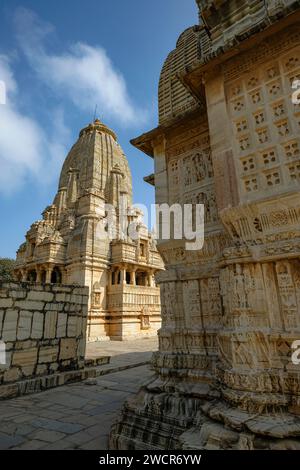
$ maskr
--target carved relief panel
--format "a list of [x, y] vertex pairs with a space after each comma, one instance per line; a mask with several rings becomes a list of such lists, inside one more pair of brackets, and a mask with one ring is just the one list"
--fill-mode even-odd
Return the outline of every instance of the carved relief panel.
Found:
[[210, 328], [215, 326], [219, 324], [221, 320], [221, 300], [219, 280], [217, 277], [215, 278], [200, 279], [201, 303], [203, 314], [203, 324], [204, 328]]
[[175, 328], [175, 310], [177, 303], [176, 288], [176, 284], [173, 282], [168, 282], [160, 284], [161, 292], [161, 305], [162, 327], [165, 328]]
[[166, 152], [168, 170], [169, 200], [169, 204], [177, 203], [186, 204], [204, 204], [205, 208], [205, 220], [206, 224], [216, 223], [218, 219], [213, 178], [213, 171], [211, 153], [207, 121], [202, 119], [197, 126], [193, 122], [193, 127], [182, 133], [178, 132], [173, 136], [169, 136]]
[[183, 299], [185, 320], [185, 324], [186, 328], [200, 327], [201, 323], [201, 307], [200, 303], [199, 280], [191, 280], [189, 281], [183, 281], [182, 285]]
[[299, 316], [300, 306], [300, 265], [299, 261], [281, 261], [276, 263], [276, 271], [281, 309], [284, 326], [287, 331], [291, 330], [293, 331], [300, 328], [300, 320]]
[[[291, 360], [291, 343], [295, 339], [300, 328], [299, 313], [299, 298], [300, 264], [299, 260], [287, 260], [283, 261], [263, 263], [232, 264], [221, 270], [220, 278], [223, 310], [223, 328], [220, 332], [218, 338], [219, 364], [225, 373], [221, 373], [221, 379], [225, 385], [233, 389], [271, 392], [285, 392], [288, 371], [293, 371], [293, 366]], [[277, 369], [285, 369], [280, 381], [274, 381], [270, 368], [274, 369], [274, 377]]]

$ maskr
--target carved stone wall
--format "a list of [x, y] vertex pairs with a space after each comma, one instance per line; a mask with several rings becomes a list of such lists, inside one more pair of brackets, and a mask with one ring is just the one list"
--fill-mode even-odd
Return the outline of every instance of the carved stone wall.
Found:
[[300, 181], [298, 177], [299, 155], [299, 106], [292, 103], [292, 82], [300, 76], [299, 31], [300, 22], [298, 2], [239, 2], [199, 0], [200, 14], [206, 25], [199, 28], [200, 55], [199, 62], [181, 70], [178, 75], [189, 93], [197, 100], [198, 107], [173, 114], [172, 119], [133, 141], [134, 145], [154, 157], [156, 197], [158, 203], [205, 203], [205, 242], [201, 251], [187, 251], [182, 240], [160, 240], [158, 247], [166, 265], [166, 271], [159, 275], [162, 304], [162, 327], [159, 333], [160, 345], [153, 359], [155, 374], [152, 381], [144, 386], [137, 396], [125, 403], [121, 416], [112, 429], [110, 442], [112, 448], [125, 449], [300, 449], [300, 366], [292, 363], [292, 342], [300, 337], [300, 301], [299, 292], [300, 260], [299, 205]]

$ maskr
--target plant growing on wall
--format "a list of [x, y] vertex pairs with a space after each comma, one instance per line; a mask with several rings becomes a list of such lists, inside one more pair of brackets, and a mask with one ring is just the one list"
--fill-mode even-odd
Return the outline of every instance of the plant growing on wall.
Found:
[[13, 270], [15, 266], [15, 261], [14, 259], [6, 258], [0, 258], [0, 281], [5, 281], [13, 279]]

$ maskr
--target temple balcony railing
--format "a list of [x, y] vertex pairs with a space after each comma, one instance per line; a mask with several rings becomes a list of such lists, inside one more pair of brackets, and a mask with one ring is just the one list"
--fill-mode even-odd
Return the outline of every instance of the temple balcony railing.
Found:
[[112, 263], [115, 264], [123, 262], [135, 263], [137, 258], [137, 247], [128, 243], [119, 243], [117, 244], [112, 244]]
[[157, 287], [141, 286], [137, 286], [125, 284], [126, 285], [112, 285], [107, 288], [108, 302], [108, 308], [117, 308], [130, 306], [134, 306], [134, 310], [151, 307], [150, 308], [155, 310], [159, 310], [160, 306], [160, 289]]
[[164, 266], [160, 255], [157, 251], [151, 250], [150, 249], [149, 258], [149, 264], [152, 266], [154, 266], [160, 269], [164, 269]]
[[50, 243], [48, 244], [42, 244], [36, 247], [35, 254], [36, 259], [41, 260], [45, 260], [45, 261], [49, 260], [54, 260], [58, 262], [64, 262], [66, 253], [66, 246], [59, 243]]

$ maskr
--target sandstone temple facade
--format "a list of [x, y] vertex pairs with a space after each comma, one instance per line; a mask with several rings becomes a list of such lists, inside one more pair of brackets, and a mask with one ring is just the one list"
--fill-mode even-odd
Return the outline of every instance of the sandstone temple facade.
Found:
[[[154, 274], [164, 267], [157, 251], [155, 241], [143, 223], [141, 211], [132, 206], [132, 188], [131, 175], [127, 160], [113, 131], [97, 119], [93, 123], [81, 130], [79, 138], [69, 153], [63, 165], [60, 177], [58, 191], [53, 202], [43, 213], [43, 220], [34, 223], [26, 235], [26, 242], [18, 249], [15, 276], [17, 280], [44, 283], [66, 284], [88, 286], [90, 290], [87, 334], [88, 340], [102, 340], [107, 339], [120, 340], [137, 337], [155, 335], [160, 325], [160, 303], [159, 288], [155, 285]], [[130, 237], [125, 225], [125, 236], [120, 232], [122, 210], [127, 224], [136, 228], [137, 237]], [[106, 222], [107, 214], [106, 208], [108, 204], [113, 208], [109, 220], [114, 219], [113, 231]]]
[[238, 2], [226, 0], [197, 0], [200, 22], [183, 33], [163, 66], [159, 86], [159, 126], [134, 140], [132, 144], [154, 159], [155, 171], [154, 178], [157, 203], [203, 203], [205, 207], [205, 244], [200, 251], [186, 251], [184, 240], [159, 240], [158, 248], [167, 269], [158, 275], [162, 306], [162, 327], [159, 333], [159, 350], [153, 357], [155, 376], [136, 396], [125, 404], [121, 416], [111, 430], [110, 448], [130, 449], [300, 449], [300, 366], [292, 362], [292, 342], [300, 339], [300, 105], [292, 100], [293, 86], [300, 77], [300, 2], [292, 0], [242, 0]]

